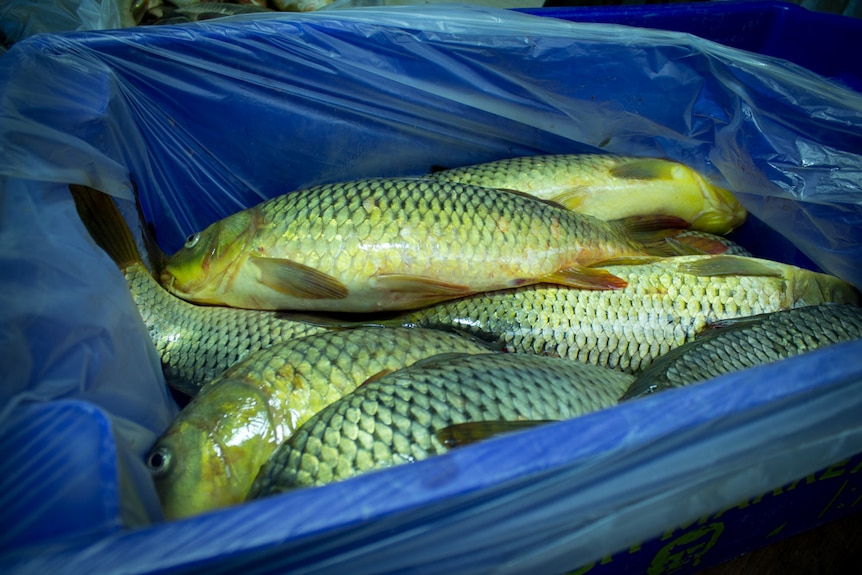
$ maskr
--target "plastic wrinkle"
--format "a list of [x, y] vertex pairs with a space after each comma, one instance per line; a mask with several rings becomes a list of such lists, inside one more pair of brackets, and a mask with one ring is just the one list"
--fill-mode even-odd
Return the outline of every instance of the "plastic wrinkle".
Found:
[[159, 359], [117, 266], [92, 242], [78, 218], [67, 185], [86, 184], [117, 196], [128, 220], [133, 180], [162, 249], [171, 254], [194, 232], [242, 208], [308, 185], [366, 177], [423, 175], [436, 165], [453, 167], [527, 154], [597, 152], [664, 157], [686, 163], [736, 194], [752, 215], [732, 238], [758, 256], [824, 270], [862, 287], [862, 112], [862, 94], [786, 60], [723, 46], [688, 34], [607, 24], [580, 24], [497, 9], [462, 6], [418, 6], [242, 16], [179, 26], [35, 35], [17, 42], [0, 60], [0, 365], [2, 371], [0, 519], [14, 528], [0, 535], [0, 571], [151, 573], [206, 569], [208, 573], [565, 572], [862, 451], [862, 342], [853, 342], [617, 406], [612, 409], [469, 446], [441, 457], [170, 523], [163, 523], [143, 454], [178, 412], [164, 384]]

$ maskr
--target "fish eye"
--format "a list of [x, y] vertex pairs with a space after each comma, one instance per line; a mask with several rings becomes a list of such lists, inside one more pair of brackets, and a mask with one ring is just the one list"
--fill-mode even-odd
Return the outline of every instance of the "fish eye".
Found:
[[192, 248], [199, 242], [200, 238], [200, 233], [195, 233], [190, 235], [186, 239], [185, 248]]
[[161, 475], [167, 472], [171, 459], [171, 454], [166, 448], [160, 448], [153, 451], [147, 457], [146, 463], [151, 472], [155, 475]]

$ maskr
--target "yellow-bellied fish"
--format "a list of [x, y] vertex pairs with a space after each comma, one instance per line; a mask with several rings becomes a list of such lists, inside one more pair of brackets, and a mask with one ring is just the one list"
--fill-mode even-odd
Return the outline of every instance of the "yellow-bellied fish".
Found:
[[439, 180], [490, 187], [516, 190], [560, 203], [570, 209], [605, 220], [615, 220], [635, 216], [658, 214], [678, 217], [690, 223], [692, 229], [723, 235], [742, 224], [748, 214], [730, 191], [712, 184], [695, 170], [683, 164], [665, 159], [597, 154], [566, 154], [525, 156], [439, 171], [429, 176]]
[[273, 345], [250, 355], [205, 386], [152, 447], [147, 459], [166, 519], [175, 519], [242, 502], [259, 469], [275, 448], [315, 413], [355, 388], [368, 378], [404, 367], [422, 358], [442, 353], [490, 353], [489, 347], [468, 337], [432, 330], [397, 328], [359, 328], [312, 335]]
[[96, 243], [113, 259], [125, 277], [133, 299], [160, 355], [165, 379], [170, 386], [188, 395], [194, 395], [202, 385], [251, 352], [280, 341], [326, 331], [327, 329], [290, 319], [285, 314], [218, 307], [193, 305], [168, 293], [153, 276], [144, 264], [128, 226], [110, 196], [83, 186], [71, 185], [71, 189], [80, 217]]
[[361, 386], [313, 416], [277, 449], [262, 467], [249, 493], [251, 499], [305, 486], [320, 485], [349, 478], [363, 472], [420, 460], [447, 451], [437, 434], [456, 424], [473, 421], [542, 421], [572, 418], [614, 405], [633, 379], [630, 375], [576, 361], [532, 355], [508, 354], [442, 354], [418, 362]]
[[652, 249], [644, 244], [637, 225], [602, 221], [520, 193], [423, 179], [392, 178], [363, 180], [318, 186], [280, 196], [224, 218], [189, 238], [185, 246], [169, 259], [161, 281], [174, 294], [190, 301], [246, 308], [354, 312], [410, 309], [483, 291], [544, 282], [600, 289], [624, 287], [626, 281], [590, 266], [610, 259], [669, 254], [667, 243], [660, 239]]

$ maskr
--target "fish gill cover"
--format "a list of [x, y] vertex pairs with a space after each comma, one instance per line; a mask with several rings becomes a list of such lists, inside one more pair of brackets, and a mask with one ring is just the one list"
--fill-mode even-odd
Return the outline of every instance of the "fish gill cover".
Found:
[[[631, 542], [633, 525], [625, 510], [664, 509], [650, 521], [680, 522], [811, 471], [860, 450], [858, 395], [847, 392], [848, 382], [860, 374], [835, 358], [859, 355], [858, 343], [792, 361], [799, 371], [759, 369], [766, 383], [748, 373], [725, 378], [720, 389], [684, 390], [548, 429], [472, 448], [437, 463], [364, 477], [352, 485], [328, 487], [177, 524], [161, 525], [141, 457], [176, 412], [157, 369], [158, 361], [115, 265], [95, 248], [75, 215], [67, 184], [84, 184], [129, 199], [134, 178], [164, 251], [178, 250], [188, 234], [251, 204], [302, 187], [354, 178], [424, 174], [434, 165], [457, 166], [521, 155], [597, 151], [666, 158], [686, 163], [735, 194], [755, 218], [748, 223], [755, 253], [794, 263], [800, 251], [824, 270], [862, 287], [860, 181], [862, 95], [788, 62], [725, 47], [684, 34], [609, 25], [576, 24], [493, 9], [412, 7], [235, 19], [179, 27], [37, 36], [19, 43], [0, 59], [0, 242], [4, 387], [1, 425], [28, 425], [21, 408], [51, 408], [61, 399], [85, 399], [109, 416], [110, 425], [92, 425], [91, 432], [122, 455], [91, 492], [92, 506], [119, 499], [101, 520], [72, 522], [67, 533], [51, 535], [39, 529], [56, 516], [78, 512], [45, 494], [66, 475], [40, 476], [17, 520], [1, 541], [4, 548], [33, 544], [4, 558], [10, 567], [119, 568], [147, 571], [230, 558], [238, 565], [254, 553], [260, 569], [317, 562], [323, 549], [336, 546], [345, 560], [373, 539], [390, 562], [407, 560], [403, 552], [386, 554], [387, 545], [410, 539], [429, 571], [472, 561], [509, 561], [508, 568], [574, 568]], [[8, 450], [42, 465], [56, 453], [74, 454], [74, 440], [25, 430]], [[499, 514], [512, 500], [531, 503], [518, 511], [548, 520], [534, 538]], [[480, 516], [486, 529], [449, 532], [451, 547], [427, 544], [428, 525], [466, 524]], [[81, 553], [78, 546], [115, 532], [114, 551]], [[609, 516], [602, 525], [572, 524], [560, 532], [560, 512], [572, 517]], [[474, 553], [492, 542], [513, 540], [520, 541], [503, 555]], [[38, 542], [75, 535], [84, 538], [40, 554]], [[756, 462], [759, 470], [746, 481], [725, 481], [732, 473]], [[587, 505], [598, 478], [604, 478], [602, 506]], [[719, 468], [692, 457], [706, 444]], [[647, 467], [668, 482], [637, 483]], [[780, 373], [786, 386], [776, 392], [765, 385]], [[547, 488], [575, 478], [581, 490]], [[21, 481], [21, 468], [3, 477], [9, 486]], [[781, 457], [807, 434], [806, 449]], [[775, 457], [764, 462], [756, 450], [775, 447]], [[637, 527], [657, 532], [663, 525], [643, 523]], [[154, 521], [152, 528], [117, 532]], [[550, 501], [545, 492], [570, 498]], [[21, 492], [3, 489], [4, 499]]]

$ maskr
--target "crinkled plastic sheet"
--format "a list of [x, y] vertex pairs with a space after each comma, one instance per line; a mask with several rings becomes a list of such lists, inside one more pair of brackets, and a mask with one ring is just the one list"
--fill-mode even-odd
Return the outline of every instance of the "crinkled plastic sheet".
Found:
[[[704, 513], [767, 490], [862, 450], [860, 342], [624, 405], [589, 417], [474, 446], [433, 460], [178, 522], [131, 529], [159, 519], [140, 455], [177, 412], [165, 390], [154, 350], [115, 265], [88, 240], [65, 186], [81, 182], [117, 195], [129, 214], [132, 177], [163, 248], [172, 253], [188, 234], [239, 209], [303, 186], [360, 177], [422, 174], [435, 165], [460, 165], [525, 154], [594, 151], [664, 156], [687, 163], [735, 191], [755, 217], [740, 231], [756, 253], [792, 262], [800, 250], [822, 268], [860, 285], [860, 207], [861, 95], [787, 62], [726, 48], [688, 35], [605, 25], [574, 24], [499, 10], [462, 7], [409, 8], [248, 17], [182, 26], [32, 37], [0, 59], [0, 223], [2, 364], [5, 374], [1, 428], [32, 431], [3, 436], [12, 461], [32, 461], [32, 466], [4, 470], [4, 485], [31, 482], [28, 502], [3, 515], [30, 514], [30, 523], [0, 541], [9, 552], [0, 559], [10, 568], [147, 572], [184, 567], [223, 571], [374, 572], [411, 567], [415, 572], [569, 570]], [[56, 517], [86, 516], [57, 498], [44, 497], [76, 475], [35, 473], [55, 457], [85, 477], [101, 477], [107, 506], [92, 489], [93, 520], [75, 519], [59, 534], [43, 529]], [[53, 409], [81, 426], [80, 432], [40, 434]], [[88, 461], [72, 450], [77, 441], [100, 441], [115, 457]], [[24, 417], [25, 410], [44, 410], [40, 417]]]

